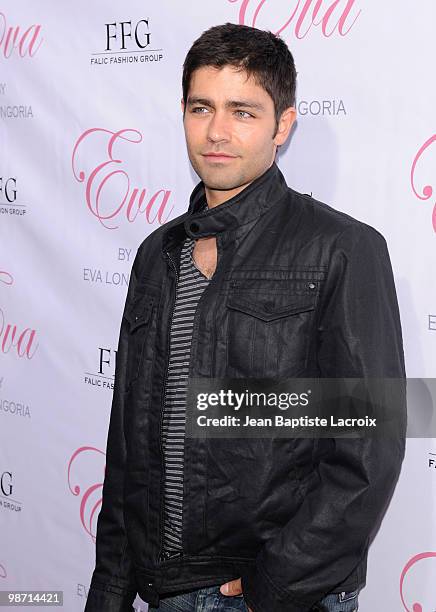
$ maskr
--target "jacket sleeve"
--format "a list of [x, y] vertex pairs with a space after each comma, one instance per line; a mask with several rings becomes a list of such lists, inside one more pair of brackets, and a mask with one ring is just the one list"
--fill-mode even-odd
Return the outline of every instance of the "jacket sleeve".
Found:
[[348, 378], [398, 378], [401, 390], [395, 409], [396, 433], [389, 436], [369, 436], [357, 438], [325, 438], [313, 442], [326, 444], [328, 450], [316, 466], [315, 486], [308, 490], [298, 511], [278, 533], [264, 544], [257, 555], [254, 569], [242, 577], [242, 589], [247, 602], [254, 612], [305, 612], [343, 581], [356, 567], [367, 549], [370, 537], [381, 519], [395, 487], [400, 471], [405, 449], [406, 397], [406, 379], [400, 318], [391, 264], [385, 239], [377, 230], [365, 224], [353, 224], [339, 234], [331, 255], [324, 290], [320, 298], [320, 310], [317, 327], [317, 353], [319, 376], [323, 378], [341, 377]]
[[114, 387], [106, 449], [106, 464], [102, 495], [102, 503], [97, 522], [96, 543], [96, 561], [87, 598], [85, 612], [123, 612], [132, 611], [132, 605], [136, 597], [137, 590], [135, 585], [134, 570], [124, 524], [123, 504], [124, 471], [126, 459], [126, 448], [124, 432], [124, 420], [127, 407], [125, 401], [125, 386], [128, 340], [128, 323], [124, 315], [134, 293], [136, 284], [136, 257], [132, 268], [120, 330], [116, 360]]

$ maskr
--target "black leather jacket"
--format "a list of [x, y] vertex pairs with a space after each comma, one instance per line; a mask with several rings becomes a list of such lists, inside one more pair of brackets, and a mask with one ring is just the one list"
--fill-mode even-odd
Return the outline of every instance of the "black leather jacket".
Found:
[[[185, 438], [182, 555], [167, 560], [163, 555], [163, 461], [161, 431], [164, 388], [169, 356], [169, 335], [182, 242], [188, 234], [192, 239], [216, 234], [218, 255], [216, 271], [200, 299], [193, 328], [190, 376], [223, 378], [362, 377], [405, 377], [400, 319], [391, 265], [385, 239], [372, 227], [288, 187], [276, 163], [240, 193], [217, 207], [199, 213], [205, 193], [202, 181], [192, 192], [188, 211], [152, 232], [139, 246], [132, 270], [120, 332], [109, 430], [102, 506], [97, 523], [96, 560], [85, 612], [119, 612], [130, 609], [137, 592], [143, 600], [157, 606], [160, 595], [220, 584], [241, 577], [245, 601], [256, 612], [306, 612], [328, 592], [350, 591], [365, 585], [367, 550], [371, 534], [383, 514], [399, 475], [405, 447], [404, 435], [383, 439], [251, 439], [238, 446], [234, 440]], [[405, 402], [397, 407], [404, 414]]]

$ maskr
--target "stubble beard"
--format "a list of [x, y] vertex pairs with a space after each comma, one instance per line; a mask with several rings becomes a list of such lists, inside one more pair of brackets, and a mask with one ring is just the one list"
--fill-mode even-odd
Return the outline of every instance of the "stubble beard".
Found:
[[206, 168], [198, 163], [193, 156], [190, 156], [192, 167], [208, 189], [219, 191], [228, 191], [236, 189], [253, 180], [241, 170], [237, 171], [226, 167], [226, 164], [222, 164], [222, 168], [218, 162], [215, 169], [210, 168]]

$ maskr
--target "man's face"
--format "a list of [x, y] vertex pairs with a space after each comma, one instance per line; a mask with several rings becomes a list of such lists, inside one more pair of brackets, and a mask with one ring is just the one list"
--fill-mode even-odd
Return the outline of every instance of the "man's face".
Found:
[[[192, 74], [184, 118], [184, 126], [188, 153], [192, 166], [205, 184], [209, 206], [226, 200], [235, 195], [256, 178], [265, 172], [273, 163], [277, 144], [282, 144], [290, 128], [283, 135], [283, 130], [273, 138], [276, 126], [273, 100], [263, 88], [256, 84], [252, 76], [247, 79], [247, 73], [226, 64], [222, 69], [207, 66], [197, 69]], [[184, 106], [182, 99], [182, 111]]]

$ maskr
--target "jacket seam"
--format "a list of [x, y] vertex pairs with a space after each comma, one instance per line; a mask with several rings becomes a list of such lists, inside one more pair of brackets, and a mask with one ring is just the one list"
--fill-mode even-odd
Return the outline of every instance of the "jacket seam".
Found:
[[325, 275], [325, 280], [322, 288], [320, 292], [316, 311], [315, 315], [316, 319], [315, 325], [316, 333], [316, 341], [318, 344], [319, 338], [319, 323], [322, 311], [323, 311], [325, 296], [329, 282], [333, 256], [337, 249], [337, 245], [341, 238], [347, 231], [356, 227], [356, 224], [349, 223], [336, 237], [332, 245], [331, 250], [331, 254]]
[[[330, 272], [332, 265], [332, 256], [330, 256], [325, 278], [325, 283], [323, 289], [320, 293], [319, 300], [319, 305], [321, 307], [324, 296], [326, 289], [327, 282], [329, 278]], [[349, 230], [352, 225], [349, 225], [345, 228], [337, 235], [331, 248], [332, 255], [337, 249], [337, 244], [341, 238], [344, 233]], [[319, 320], [317, 316], [317, 325]]]

